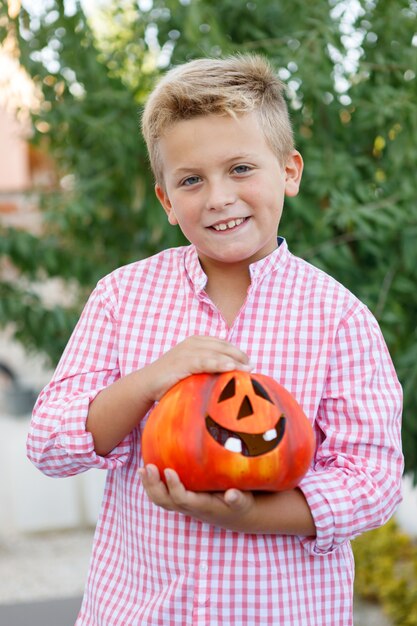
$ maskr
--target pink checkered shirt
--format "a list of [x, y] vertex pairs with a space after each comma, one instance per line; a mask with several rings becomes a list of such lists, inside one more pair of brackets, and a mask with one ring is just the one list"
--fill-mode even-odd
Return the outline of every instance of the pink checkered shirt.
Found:
[[[245, 304], [230, 329], [204, 291], [206, 279], [193, 246], [176, 248], [119, 269], [101, 280], [90, 298], [50, 384], [43, 390], [34, 411], [28, 442], [28, 456], [47, 475], [65, 477], [98, 467], [108, 471], [102, 508], [95, 536], [90, 572], [77, 626], [258, 626], [352, 626], [352, 586], [354, 567], [349, 540], [362, 532], [383, 524], [392, 514], [399, 501], [403, 458], [400, 443], [401, 389], [377, 323], [366, 307], [338, 282], [290, 253], [284, 239], [277, 251], [250, 266], [251, 283]], [[311, 469], [300, 484], [317, 526], [317, 538], [246, 534], [228, 531], [155, 506], [148, 500], [138, 477], [143, 422], [105, 458], [95, 455], [91, 434], [84, 429], [89, 403], [101, 390], [120, 377], [149, 364], [186, 337], [196, 334], [226, 338], [248, 354], [257, 371], [275, 378], [295, 395], [314, 427], [318, 446]]]

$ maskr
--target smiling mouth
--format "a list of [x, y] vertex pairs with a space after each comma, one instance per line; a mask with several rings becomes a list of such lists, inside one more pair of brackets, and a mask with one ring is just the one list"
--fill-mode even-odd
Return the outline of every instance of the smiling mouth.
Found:
[[240, 225], [249, 219], [248, 217], [241, 217], [243, 218], [238, 218], [229, 220], [229, 221], [213, 225], [210, 227], [218, 232], [220, 231], [224, 231], [233, 229]]
[[263, 433], [254, 434], [232, 431], [221, 426], [217, 423], [208, 415], [206, 418], [206, 428], [215, 441], [231, 452], [238, 453], [248, 457], [259, 456], [271, 451], [278, 446], [284, 435], [285, 431], [285, 424], [286, 420], [284, 416], [279, 419], [275, 427]]

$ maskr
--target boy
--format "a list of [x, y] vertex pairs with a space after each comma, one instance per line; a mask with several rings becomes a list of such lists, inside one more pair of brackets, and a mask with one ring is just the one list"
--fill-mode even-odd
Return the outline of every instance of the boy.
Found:
[[[52, 380], [40, 396], [34, 411], [27, 452], [42, 471], [53, 476], [68, 476], [92, 467], [108, 469], [108, 478], [96, 534], [88, 582], [77, 626], [214, 625], [351, 626], [353, 566], [349, 539], [386, 521], [399, 503], [402, 460], [400, 444], [401, 389], [376, 321], [362, 303], [330, 277], [294, 256], [277, 233], [285, 196], [297, 195], [304, 162], [294, 147], [282, 86], [267, 63], [259, 57], [237, 56], [223, 60], [195, 60], [169, 72], [150, 96], [143, 115], [143, 129], [156, 181], [156, 193], [172, 225], [178, 224], [191, 243], [119, 269], [100, 281], [88, 302]], [[318, 445], [311, 468], [296, 490], [278, 493], [248, 493], [232, 489], [223, 494], [186, 492], [174, 470], [165, 469], [166, 487], [154, 466], [142, 467], [139, 442], [148, 411], [174, 383], [193, 373], [235, 370], [252, 370], [272, 376], [293, 393], [314, 426]]]

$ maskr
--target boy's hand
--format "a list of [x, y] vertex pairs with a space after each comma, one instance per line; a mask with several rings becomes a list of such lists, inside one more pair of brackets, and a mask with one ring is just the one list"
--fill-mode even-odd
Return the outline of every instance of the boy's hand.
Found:
[[156, 504], [167, 510], [179, 512], [192, 517], [230, 530], [246, 531], [245, 517], [253, 510], [255, 503], [255, 496], [250, 492], [244, 492], [234, 489], [230, 489], [224, 493], [191, 492], [186, 489], [173, 469], [165, 469], [166, 484], [161, 480], [157, 467], [152, 464], [140, 469], [142, 482], [148, 497]]
[[159, 400], [166, 391], [176, 383], [192, 374], [203, 373], [213, 373], [230, 371], [236, 369], [250, 371], [252, 367], [246, 354], [229, 342], [209, 336], [191, 336], [178, 344], [146, 368], [149, 381], [148, 393], [151, 401]]
[[277, 534], [305, 536], [316, 536], [315, 523], [309, 506], [302, 492], [297, 488], [280, 492], [243, 492], [236, 489], [230, 489], [223, 493], [194, 492], [186, 490], [175, 471], [167, 468], [164, 473], [167, 485], [161, 480], [156, 466], [151, 464], [139, 470], [143, 485], [148, 496], [153, 502], [164, 509], [179, 512], [194, 518], [229, 530], [248, 533]]

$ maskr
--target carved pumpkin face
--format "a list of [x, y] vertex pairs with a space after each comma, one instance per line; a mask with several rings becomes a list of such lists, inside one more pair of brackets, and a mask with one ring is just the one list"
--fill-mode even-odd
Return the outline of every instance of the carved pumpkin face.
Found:
[[233, 487], [244, 490], [284, 490], [296, 486], [309, 467], [314, 452], [314, 438], [312, 428], [301, 408], [290, 393], [270, 377], [238, 371], [222, 374], [197, 374], [184, 379], [167, 392], [150, 414], [143, 433], [142, 448], [144, 462], [157, 465], [161, 474], [165, 468], [169, 467], [177, 471], [186, 488], [195, 491], [221, 491]]

